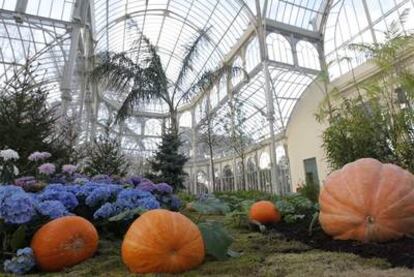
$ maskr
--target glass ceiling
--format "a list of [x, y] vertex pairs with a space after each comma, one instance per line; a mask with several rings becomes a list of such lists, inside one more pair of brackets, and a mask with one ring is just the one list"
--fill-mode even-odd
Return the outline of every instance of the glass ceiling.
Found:
[[[99, 89], [93, 97], [84, 96], [95, 93], [92, 85], [86, 82], [88, 48], [94, 54], [104, 51], [128, 51], [140, 34], [129, 24], [133, 20], [157, 48], [169, 81], [175, 82], [184, 56], [186, 44], [202, 29], [210, 28], [211, 42], [205, 45], [182, 86], [182, 90], [191, 86], [206, 70], [216, 68], [224, 62], [244, 66], [251, 79], [245, 84], [241, 78], [233, 80], [233, 90], [244, 103], [246, 129], [252, 141], [259, 141], [269, 138], [270, 129], [266, 114], [267, 110], [265, 87], [265, 76], [261, 58], [257, 22], [256, 0], [75, 0], [0, 0], [0, 81], [6, 81], [27, 59], [36, 60], [39, 81], [45, 81], [50, 90], [50, 104], [61, 103], [62, 81], [68, 68], [74, 67], [70, 80], [72, 113], [79, 116], [83, 124], [89, 128], [93, 125], [89, 121], [97, 117], [97, 134], [107, 118], [113, 116], [125, 96]], [[348, 43], [382, 41], [381, 33], [407, 8], [414, 9], [414, 2], [410, 0], [259, 0], [261, 13], [266, 30], [265, 44], [268, 52], [275, 121], [273, 128], [276, 134], [283, 133], [295, 104], [320, 71], [321, 54], [325, 53], [326, 61], [334, 61], [330, 71], [332, 78], [338, 77], [366, 60], [347, 48]], [[123, 128], [123, 147], [129, 151], [149, 155], [156, 147], [160, 134], [158, 130], [167, 116], [167, 107], [160, 100], [138, 106], [135, 114], [128, 119]], [[182, 126], [194, 128], [191, 113], [195, 114], [195, 124], [201, 122], [208, 96], [211, 110], [217, 114], [217, 120], [226, 115], [228, 90], [224, 79], [213, 90], [188, 101], [181, 108], [181, 113], [187, 113]], [[414, 17], [411, 13], [404, 27], [408, 30], [414, 26]], [[81, 27], [79, 43], [73, 39], [74, 29]], [[78, 16], [74, 10], [82, 4], [86, 8]], [[88, 42], [87, 32], [92, 32], [92, 42]], [[344, 61], [342, 56], [351, 56], [352, 60]], [[223, 127], [218, 124], [216, 132], [222, 132]]]

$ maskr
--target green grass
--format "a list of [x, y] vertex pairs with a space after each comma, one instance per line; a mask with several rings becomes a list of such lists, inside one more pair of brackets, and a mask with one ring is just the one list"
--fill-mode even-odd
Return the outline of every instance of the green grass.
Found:
[[[235, 240], [231, 248], [243, 254], [237, 258], [231, 258], [225, 261], [216, 261], [211, 258], [207, 257], [204, 263], [197, 269], [178, 275], [182, 276], [286, 276], [305, 277], [314, 276], [370, 276], [374, 277], [389, 276], [403, 277], [414, 276], [414, 271], [401, 268], [392, 269], [386, 261], [379, 259], [366, 259], [352, 254], [344, 253], [326, 252], [313, 249], [306, 245], [296, 241], [288, 241], [278, 234], [263, 234], [244, 229], [231, 228], [230, 231]], [[65, 276], [81, 277], [92, 276], [125, 277], [134, 275], [130, 274], [122, 263], [120, 256], [120, 241], [101, 240], [97, 255], [85, 262], [64, 271]], [[33, 274], [29, 276], [63, 276], [62, 272], [53, 274]], [[145, 276], [170, 276], [167, 274], [149, 274]], [[220, 215], [212, 218], [220, 220]]]

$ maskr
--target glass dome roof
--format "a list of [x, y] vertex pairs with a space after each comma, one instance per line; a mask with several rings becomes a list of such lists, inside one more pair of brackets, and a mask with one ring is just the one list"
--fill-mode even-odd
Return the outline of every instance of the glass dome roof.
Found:
[[[249, 73], [249, 79], [232, 79], [232, 86], [228, 87], [225, 78], [210, 91], [202, 93], [183, 103], [179, 114], [185, 114], [184, 128], [196, 128], [202, 120], [208, 102], [210, 111], [216, 113], [218, 121], [226, 115], [228, 95], [234, 93], [245, 103], [244, 108], [246, 117], [245, 128], [252, 141], [268, 140], [270, 133], [264, 61], [268, 62], [268, 67], [274, 112], [273, 131], [277, 134], [283, 134], [295, 105], [302, 94], [317, 76], [325, 62], [333, 62], [329, 69], [332, 78], [338, 77], [365, 61], [365, 57], [349, 51], [347, 45], [357, 42], [381, 42], [384, 38], [380, 35], [405, 9], [414, 9], [413, 1], [405, 0], [198, 0], [0, 0], [0, 81], [6, 80], [28, 60], [36, 61], [38, 80], [44, 82], [49, 89], [50, 103], [68, 107], [68, 113], [79, 118], [79, 123], [89, 135], [97, 134], [107, 118], [113, 117], [123, 100], [122, 96], [111, 91], [102, 89], [87, 78], [92, 68], [91, 60], [95, 54], [104, 51], [128, 51], [141, 34], [132, 28], [130, 22], [134, 22], [156, 47], [170, 82], [175, 82], [182, 64], [187, 44], [200, 30], [209, 28], [211, 41], [203, 46], [195, 63], [182, 85], [183, 90], [191, 86], [207, 70], [216, 68], [224, 63], [241, 66]], [[155, 149], [161, 133], [157, 131], [168, 123], [168, 108], [161, 100], [138, 105], [121, 129], [124, 148], [129, 151], [149, 154]], [[408, 16], [404, 26], [407, 30], [414, 25], [414, 16]], [[220, 133], [223, 127], [219, 123], [215, 130]], [[352, 56], [350, 60], [343, 60], [343, 56]], [[264, 26], [264, 33], [260, 34], [260, 26]]]

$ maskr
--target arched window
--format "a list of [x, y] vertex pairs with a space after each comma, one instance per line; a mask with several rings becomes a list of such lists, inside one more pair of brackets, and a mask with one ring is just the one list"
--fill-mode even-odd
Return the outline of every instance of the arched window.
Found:
[[[232, 82], [233, 88], [237, 86], [243, 79], [243, 75], [242, 73], [238, 75], [233, 77], [232, 80]], [[236, 67], [243, 68], [243, 64], [242, 60], [240, 56], [239, 56], [234, 60], [233, 65], [233, 67]]]
[[191, 112], [189, 111], [185, 111], [187, 112], [182, 113], [179, 120], [179, 126], [182, 127], [191, 128], [192, 126], [192, 119]]
[[296, 46], [298, 58], [298, 62], [300, 66], [317, 70], [320, 70], [320, 63], [318, 51], [312, 43], [305, 41], [299, 41]]
[[202, 113], [203, 111], [202, 106], [202, 102], [201, 102], [197, 104], [195, 108], [196, 109], [195, 112], [195, 122], [198, 124], [200, 121], [202, 117]]
[[250, 41], [250, 43], [246, 49], [246, 70], [247, 72], [251, 72], [260, 62], [261, 61], [260, 54], [260, 48], [258, 40], [256, 36], [251, 43]]
[[289, 64], [293, 64], [293, 54], [291, 46], [287, 39], [283, 36], [279, 34], [275, 33], [270, 33], [267, 37], [266, 39], [268, 50], [269, 59], [275, 61]]
[[227, 191], [235, 189], [234, 188], [234, 177], [232, 167], [231, 169], [230, 165], [226, 165], [223, 169], [222, 176], [223, 189]]
[[269, 165], [271, 164], [270, 157], [269, 153], [265, 152], [263, 152], [260, 156], [259, 165], [260, 169], [268, 169], [272, 166]]
[[227, 77], [225, 74], [221, 79], [219, 85], [218, 97], [219, 101], [223, 99], [227, 94]]
[[145, 135], [154, 136], [161, 136], [162, 129], [160, 120], [155, 119], [150, 119], [145, 122]]
[[210, 92], [209, 96], [210, 98], [210, 105], [212, 109], [216, 107], [218, 103], [219, 99], [218, 91], [217, 86], [214, 86]]

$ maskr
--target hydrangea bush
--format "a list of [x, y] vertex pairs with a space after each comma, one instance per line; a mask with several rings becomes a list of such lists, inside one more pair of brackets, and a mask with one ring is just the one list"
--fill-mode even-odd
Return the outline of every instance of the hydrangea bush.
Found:
[[17, 275], [21, 275], [30, 272], [35, 266], [35, 260], [33, 252], [31, 248], [27, 247], [22, 249], [17, 250], [16, 256], [11, 259], [5, 260], [3, 266], [4, 264], [4, 272], [9, 273]]
[[[71, 179], [63, 178], [63, 183], [50, 183], [38, 191], [29, 189], [36, 184], [36, 178], [29, 176], [20, 178], [15, 180], [15, 185], [0, 185], [0, 229], [5, 229], [0, 234], [0, 248], [3, 253], [18, 250], [10, 242], [12, 237], [20, 237], [17, 233], [22, 231], [23, 225], [25, 234], [25, 244], [19, 243], [19, 247], [26, 246], [35, 231], [49, 220], [72, 214], [82, 216], [94, 223], [97, 228], [103, 228], [103, 233], [107, 234], [112, 232], [116, 235], [121, 235], [123, 228], [127, 228], [140, 212], [153, 209], [162, 208], [173, 210], [178, 210], [181, 204], [179, 198], [173, 194], [172, 187], [165, 183], [153, 184], [150, 180], [140, 177], [133, 177], [122, 179], [116, 179], [103, 175], [95, 176], [91, 178], [73, 173]], [[11, 273], [20, 274], [26, 270], [26, 256], [18, 256], [4, 264], [4, 270]]]

